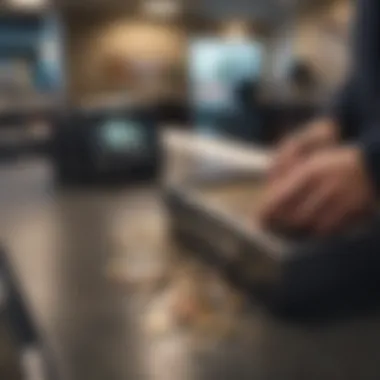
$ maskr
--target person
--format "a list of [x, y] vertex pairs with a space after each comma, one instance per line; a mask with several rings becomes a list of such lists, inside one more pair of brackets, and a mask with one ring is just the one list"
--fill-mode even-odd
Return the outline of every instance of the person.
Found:
[[268, 227], [279, 226], [323, 235], [332, 234], [350, 225], [361, 222], [373, 212], [380, 189], [380, 0], [357, 0], [354, 30], [352, 66], [345, 84], [328, 111], [301, 131], [285, 139], [278, 147], [269, 176], [260, 213], [261, 222]]

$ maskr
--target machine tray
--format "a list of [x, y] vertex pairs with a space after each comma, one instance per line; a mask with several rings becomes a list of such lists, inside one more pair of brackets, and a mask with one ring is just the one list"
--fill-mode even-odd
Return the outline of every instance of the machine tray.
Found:
[[165, 198], [171, 221], [171, 231], [176, 241], [188, 251], [214, 266], [218, 266], [228, 279], [262, 301], [273, 310], [286, 313], [316, 316], [321, 313], [346, 310], [348, 308], [357, 310], [367, 306], [379, 299], [377, 295], [380, 288], [380, 256], [377, 251], [380, 241], [380, 216], [376, 216], [367, 224], [327, 239], [318, 239], [305, 236], [283, 236], [262, 230], [256, 221], [257, 208], [260, 203], [263, 182], [260, 177], [251, 174], [239, 176], [226, 176], [219, 178], [193, 180], [182, 186], [173, 186], [166, 190]]

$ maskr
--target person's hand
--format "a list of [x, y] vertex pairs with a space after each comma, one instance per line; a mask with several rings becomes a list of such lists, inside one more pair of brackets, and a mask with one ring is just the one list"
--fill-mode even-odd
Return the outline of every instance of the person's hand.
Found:
[[305, 159], [309, 155], [320, 149], [332, 146], [338, 142], [338, 127], [332, 119], [325, 118], [327, 119], [319, 119], [309, 124], [301, 131], [284, 139], [279, 145], [275, 152], [272, 166], [270, 170], [269, 177], [273, 179], [284, 174], [300, 161]]
[[356, 147], [336, 147], [319, 152], [303, 162], [299, 163], [292, 171], [276, 180], [269, 182], [264, 197], [260, 214], [260, 218], [263, 225], [270, 228], [277, 227], [298, 231], [304, 231], [320, 234], [330, 234], [352, 223], [358, 222], [365, 215], [374, 210], [375, 197], [373, 184], [366, 171], [363, 157], [360, 149]]

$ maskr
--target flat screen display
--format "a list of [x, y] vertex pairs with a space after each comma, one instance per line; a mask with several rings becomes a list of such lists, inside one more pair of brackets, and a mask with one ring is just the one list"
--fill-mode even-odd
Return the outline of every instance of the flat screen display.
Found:
[[189, 50], [189, 60], [190, 96], [193, 109], [194, 121], [201, 133], [214, 134], [222, 134], [231, 129], [235, 130], [234, 126], [242, 122], [235, 119], [241, 110], [241, 106], [238, 96], [239, 90], [247, 84], [248, 86], [258, 81], [261, 70], [262, 58], [262, 47], [257, 41], [227, 41], [220, 39], [212, 39], [206, 38], [191, 41]]
[[139, 123], [133, 120], [117, 119], [109, 119], [100, 128], [100, 138], [103, 149], [111, 153], [125, 153], [133, 155], [140, 155], [146, 151], [147, 147], [145, 128]]

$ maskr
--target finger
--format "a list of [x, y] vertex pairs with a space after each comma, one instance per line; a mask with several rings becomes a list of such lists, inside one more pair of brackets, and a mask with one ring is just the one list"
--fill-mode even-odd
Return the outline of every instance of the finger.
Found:
[[299, 154], [301, 150], [299, 144], [300, 146], [300, 138], [292, 136], [293, 137], [287, 138], [281, 142], [275, 154], [272, 168], [270, 172], [270, 177], [275, 177], [280, 175], [290, 167], [291, 167], [294, 162], [298, 159]]
[[330, 235], [338, 231], [344, 227], [349, 217], [347, 210], [347, 202], [341, 199], [339, 200], [337, 196], [336, 198], [331, 198], [330, 202], [326, 203], [324, 209], [316, 219], [314, 224], [312, 228], [315, 233], [322, 236]]
[[330, 182], [317, 186], [309, 192], [305, 199], [295, 208], [289, 221], [292, 226], [298, 228], [307, 228], [311, 227], [314, 221], [318, 219], [320, 213], [325, 211], [327, 205], [329, 205], [331, 201], [331, 198], [335, 198], [336, 190], [336, 182]]
[[318, 222], [315, 227], [316, 232], [323, 235], [329, 234], [340, 231], [345, 228], [352, 227], [357, 227], [370, 221], [373, 214], [370, 209], [354, 208], [351, 207], [353, 201], [348, 197], [344, 199], [340, 198], [341, 204], [339, 207], [339, 201], [337, 196], [334, 201], [332, 200], [331, 204], [335, 204], [336, 208], [335, 210], [332, 206], [326, 208], [327, 210], [325, 216], [318, 219]]
[[286, 217], [285, 213], [289, 208], [296, 207], [299, 202], [302, 201], [305, 194], [314, 186], [314, 173], [310, 170], [308, 165], [304, 165], [286, 177], [277, 181], [272, 182], [268, 187], [265, 198], [263, 200], [260, 215], [261, 220], [266, 224], [274, 220]]
[[278, 151], [275, 157], [274, 162], [273, 168], [271, 172], [271, 177], [274, 178], [279, 177], [285, 175], [288, 171], [293, 169], [295, 165], [305, 158], [313, 153], [313, 140], [306, 132], [301, 132], [296, 135], [292, 137], [285, 141]]

